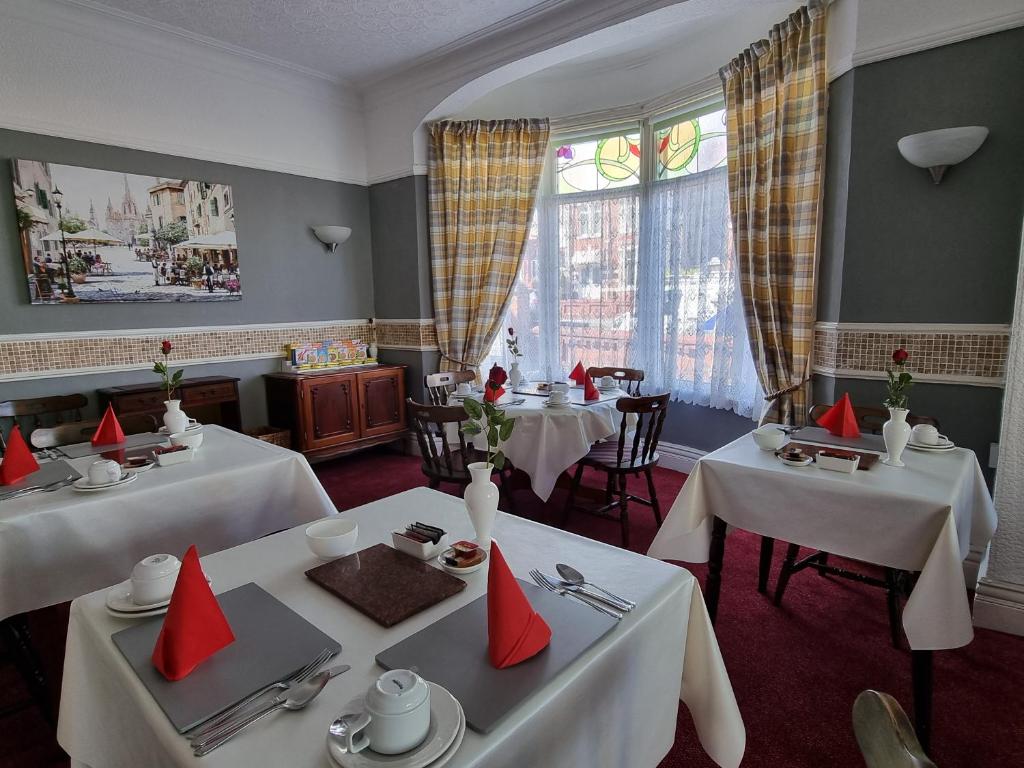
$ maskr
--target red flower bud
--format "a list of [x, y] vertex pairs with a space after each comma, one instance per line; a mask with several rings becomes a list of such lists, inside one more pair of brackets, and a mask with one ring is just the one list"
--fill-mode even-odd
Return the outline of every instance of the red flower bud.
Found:
[[488, 377], [489, 383], [495, 384], [499, 387], [503, 385], [508, 379], [507, 373], [505, 371], [502, 367], [496, 364], [490, 370]]
[[508, 335], [510, 336], [514, 336], [514, 328], [512, 327], [510, 327], [506, 330], [508, 330]]
[[172, 343], [168, 340], [164, 339], [161, 344], [161, 350], [164, 355], [168, 355], [171, 351], [173, 347]]
[[895, 364], [900, 365], [904, 364], [909, 358], [909, 354], [904, 348], [900, 348], [895, 350], [892, 354], [892, 359]]

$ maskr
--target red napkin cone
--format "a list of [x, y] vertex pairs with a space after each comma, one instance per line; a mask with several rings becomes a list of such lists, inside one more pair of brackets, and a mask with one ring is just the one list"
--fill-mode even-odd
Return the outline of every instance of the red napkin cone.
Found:
[[579, 361], [568, 377], [578, 385], [582, 385], [587, 377], [586, 372], [582, 365], [582, 361]]
[[600, 394], [589, 375], [585, 375], [584, 386], [584, 399], [587, 401], [596, 400], [600, 399]]
[[117, 444], [125, 441], [125, 435], [113, 410], [111, 405], [109, 404], [100, 424], [91, 439], [92, 446]]
[[818, 425], [827, 429], [832, 435], [851, 438], [861, 437], [861, 433], [858, 427], [852, 403], [847, 392], [842, 398], [817, 420]]
[[551, 629], [541, 616], [536, 613], [508, 566], [497, 544], [492, 541], [488, 577], [488, 633], [490, 662], [495, 668], [502, 669], [518, 664], [532, 657], [549, 645], [551, 636]]
[[491, 388], [489, 385], [485, 387], [484, 397], [485, 401], [493, 403], [497, 401], [506, 392], [502, 387], [498, 387], [496, 390]]
[[19, 425], [15, 424], [8, 437], [6, 451], [0, 464], [0, 485], [8, 485], [14, 483], [39, 469], [39, 465], [21, 434]]
[[188, 675], [203, 661], [236, 639], [202, 571], [196, 548], [193, 544], [184, 556], [165, 619], [151, 658], [155, 667], [170, 681], [180, 680]]

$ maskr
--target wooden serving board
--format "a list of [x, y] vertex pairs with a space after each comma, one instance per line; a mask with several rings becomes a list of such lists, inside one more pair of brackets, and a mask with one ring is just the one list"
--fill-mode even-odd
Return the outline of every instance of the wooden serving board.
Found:
[[390, 627], [422, 611], [463, 590], [467, 583], [411, 556], [382, 543], [306, 571], [307, 577], [384, 627]]
[[860, 456], [860, 461], [858, 466], [858, 470], [868, 470], [879, 461], [880, 457], [878, 454], [851, 450], [822, 445], [818, 445], [798, 442], [789, 442], [782, 450], [792, 448], [796, 448], [802, 450], [806, 454], [816, 457], [819, 451], [826, 451], [834, 454], [846, 456]]

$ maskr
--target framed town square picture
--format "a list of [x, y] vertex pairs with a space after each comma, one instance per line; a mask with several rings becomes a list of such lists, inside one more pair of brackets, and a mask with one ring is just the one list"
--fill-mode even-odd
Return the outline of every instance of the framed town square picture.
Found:
[[28, 289], [32, 304], [116, 302], [188, 302], [236, 300], [242, 298], [232, 190], [228, 185], [194, 180], [145, 176], [16, 158], [13, 162], [14, 201]]

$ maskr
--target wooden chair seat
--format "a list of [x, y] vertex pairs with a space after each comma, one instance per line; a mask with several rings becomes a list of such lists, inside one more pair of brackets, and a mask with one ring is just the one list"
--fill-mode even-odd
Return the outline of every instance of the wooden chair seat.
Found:
[[[659, 455], [656, 451], [649, 453], [646, 459], [638, 459], [635, 463], [631, 463], [629, 457], [619, 457], [618, 444], [614, 442], [602, 442], [594, 445], [585, 457], [581, 461], [595, 466], [633, 470], [640, 470], [646, 467], [658, 465]], [[627, 435], [627, 441], [632, 439], [631, 435]]]

